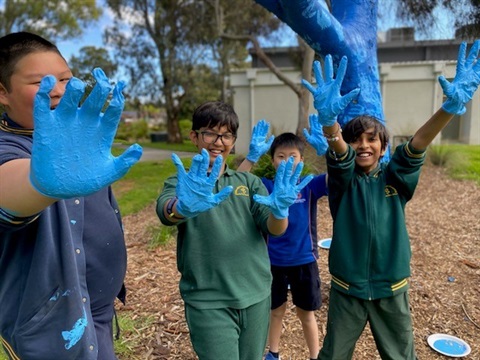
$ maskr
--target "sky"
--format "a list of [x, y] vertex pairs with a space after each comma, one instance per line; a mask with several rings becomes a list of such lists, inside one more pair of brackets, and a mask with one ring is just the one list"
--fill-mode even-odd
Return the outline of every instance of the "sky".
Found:
[[[104, 28], [113, 23], [112, 14], [105, 6], [104, 11], [102, 16], [96, 24], [93, 24], [87, 29], [82, 37], [78, 39], [66, 41], [60, 41], [56, 43], [62, 53], [68, 61], [72, 55], [78, 55], [81, 48], [87, 46], [103, 47], [102, 35]], [[435, 15], [437, 18], [437, 28], [433, 30], [429, 38], [430, 39], [451, 39], [454, 37], [453, 20], [448, 12], [440, 11], [437, 10]], [[399, 24], [395, 26], [388, 19], [378, 24], [378, 31], [384, 32], [393, 27], [409, 26], [405, 24]], [[417, 35], [416, 40], [426, 40], [423, 38], [419, 38]], [[286, 46], [292, 44], [283, 44]], [[293, 35], [291, 39], [295, 38]]]

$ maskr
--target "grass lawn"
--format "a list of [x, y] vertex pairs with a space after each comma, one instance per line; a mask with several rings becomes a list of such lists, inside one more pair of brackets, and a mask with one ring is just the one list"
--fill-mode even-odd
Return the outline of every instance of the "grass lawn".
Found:
[[450, 176], [455, 179], [468, 180], [475, 181], [480, 187], [480, 145], [464, 145], [457, 144], [453, 145], [433, 145], [428, 151], [430, 159], [434, 164], [440, 165], [446, 167]]

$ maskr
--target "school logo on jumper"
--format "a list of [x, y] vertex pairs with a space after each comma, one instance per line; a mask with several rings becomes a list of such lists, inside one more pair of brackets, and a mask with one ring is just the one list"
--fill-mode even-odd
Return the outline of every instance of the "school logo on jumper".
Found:
[[397, 196], [398, 194], [397, 190], [392, 186], [390, 185], [386, 185], [385, 188], [385, 196], [388, 197], [393, 196]]
[[249, 196], [249, 191], [248, 187], [244, 185], [240, 185], [235, 189], [234, 194], [238, 196]]

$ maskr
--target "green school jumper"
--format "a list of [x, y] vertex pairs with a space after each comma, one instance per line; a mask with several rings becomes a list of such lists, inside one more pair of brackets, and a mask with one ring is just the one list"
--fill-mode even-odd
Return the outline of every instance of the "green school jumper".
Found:
[[[214, 194], [229, 184], [234, 189], [231, 195], [223, 202], [216, 207], [195, 217], [178, 222], [177, 255], [177, 266], [181, 274], [180, 292], [187, 308], [208, 314], [208, 310], [223, 309], [233, 313], [244, 310], [257, 304], [265, 303], [261, 311], [261, 325], [250, 320], [250, 325], [257, 327], [254, 339], [258, 344], [244, 344], [244, 348], [256, 348], [260, 359], [264, 351], [268, 329], [271, 280], [270, 264], [266, 244], [262, 234], [268, 232], [266, 223], [270, 213], [268, 208], [253, 201], [253, 194], [268, 195], [266, 188], [258, 177], [246, 172], [237, 172], [228, 168], [215, 184]], [[206, 329], [205, 325], [217, 318], [212, 317], [189, 322], [191, 338], [196, 352], [202, 359], [215, 358], [217, 344], [221, 342], [216, 336], [215, 329], [221, 328], [220, 324], [213, 329]], [[157, 213], [163, 224], [173, 225], [163, 214], [164, 204], [175, 195], [175, 188], [178, 177], [174, 176], [166, 180], [163, 190], [157, 201]], [[248, 328], [244, 315], [240, 314], [241, 323], [239, 333]], [[197, 335], [210, 341], [202, 345], [200, 341], [195, 343]], [[226, 331], [219, 335], [223, 338], [229, 336]], [[236, 349], [235, 352], [242, 354], [243, 349]], [[228, 354], [223, 353], [221, 357], [230, 358]], [[214, 337], [208, 337], [209, 330]]]
[[[370, 325], [376, 329], [374, 336], [383, 359], [398, 357], [404, 359], [414, 358], [413, 341], [410, 314], [408, 310], [408, 284], [407, 279], [410, 275], [411, 252], [404, 211], [406, 203], [411, 199], [418, 182], [425, 152], [413, 149], [409, 142], [398, 146], [389, 163], [382, 163], [367, 175], [355, 167], [355, 152], [351, 145], [343, 158], [335, 160], [331, 154], [327, 156], [329, 188], [329, 204], [334, 223], [332, 243], [329, 252], [329, 269], [332, 276], [332, 293], [337, 302], [329, 310], [329, 319], [327, 332], [320, 358], [325, 359], [349, 358], [358, 339], [368, 318]], [[384, 327], [386, 321], [389, 327], [397, 327], [398, 335], [388, 338], [389, 331]], [[386, 317], [386, 309], [395, 311], [399, 316], [392, 319]], [[355, 328], [355, 321], [358, 322], [359, 333], [344, 326], [348, 321]], [[353, 303], [359, 304], [357, 314]], [[338, 334], [347, 330], [351, 334]], [[343, 331], [341, 326], [339, 319], [343, 322]], [[404, 341], [400, 341], [403, 335]]]

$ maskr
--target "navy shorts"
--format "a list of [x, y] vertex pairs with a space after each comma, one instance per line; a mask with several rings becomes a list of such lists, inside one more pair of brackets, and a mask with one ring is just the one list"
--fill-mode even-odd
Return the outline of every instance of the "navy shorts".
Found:
[[320, 279], [318, 265], [316, 261], [308, 264], [288, 267], [283, 267], [271, 265], [271, 270], [273, 278], [272, 287], [272, 298], [271, 309], [276, 309], [287, 301], [288, 291], [289, 284], [291, 293], [293, 304], [303, 310], [308, 311], [317, 310], [321, 305]]

